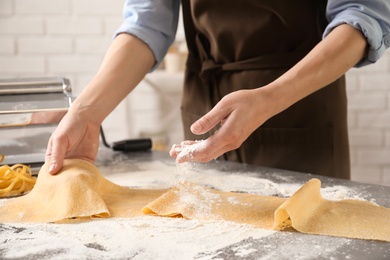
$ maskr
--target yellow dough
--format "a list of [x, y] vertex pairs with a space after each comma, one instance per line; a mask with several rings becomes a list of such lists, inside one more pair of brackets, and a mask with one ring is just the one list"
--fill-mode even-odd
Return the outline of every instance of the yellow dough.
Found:
[[332, 201], [326, 200], [320, 195], [320, 180], [312, 179], [307, 183], [290, 198], [286, 199], [275, 197], [217, 191], [190, 184], [185, 184], [173, 188], [156, 200], [152, 202], [143, 209], [144, 213], [165, 216], [176, 217], [180, 216], [191, 219], [221, 219], [254, 225], [262, 228], [280, 230], [291, 228], [303, 233], [318, 234], [354, 238], [380, 240], [390, 242], [390, 209], [375, 205], [367, 201], [353, 200]]
[[148, 205], [142, 210], [147, 214], [171, 217], [182, 217], [190, 219], [198, 219], [203, 220], [218, 219], [232, 221], [254, 225], [261, 228], [272, 229], [274, 224], [274, 212], [286, 199], [276, 197], [255, 195], [251, 194], [226, 192], [205, 188], [194, 184], [187, 183], [183, 183], [171, 189], [163, 195]]
[[82, 160], [69, 160], [64, 160], [64, 166], [60, 173], [56, 175], [50, 175], [46, 164], [42, 166], [38, 176], [37, 182], [33, 190], [25, 196], [11, 199], [0, 208], [1, 213], [0, 218], [0, 222], [56, 222], [71, 218], [96, 217], [133, 217], [142, 215], [142, 207], [156, 198], [165, 192], [165, 190], [151, 190], [131, 189], [117, 185], [104, 178], [93, 164]]
[[159, 190], [131, 189], [117, 185], [104, 178], [93, 164], [80, 160], [65, 160], [63, 168], [59, 174], [53, 176], [48, 173], [47, 165], [42, 166], [35, 188], [28, 194], [22, 197], [7, 200], [0, 207], [0, 222], [63, 222], [73, 218], [81, 219], [97, 217], [135, 217], [143, 214], [204, 220], [218, 219], [250, 224], [262, 228], [280, 230], [293, 228], [299, 232], [353, 238], [379, 240], [390, 242], [390, 209], [375, 205], [366, 201], [352, 200], [333, 201], [325, 200], [320, 193], [321, 182], [317, 179], [312, 179], [298, 190], [292, 197], [287, 199], [278, 197], [218, 191], [189, 183], [182, 183], [168, 190]]
[[275, 229], [280, 229], [284, 221], [290, 222], [293, 228], [298, 231], [305, 233], [317, 234], [355, 238], [381, 240], [390, 242], [390, 209], [376, 205], [366, 201], [356, 200], [352, 200], [330, 201], [323, 198], [320, 193], [321, 182], [317, 179], [312, 179], [276, 210], [275, 215]]

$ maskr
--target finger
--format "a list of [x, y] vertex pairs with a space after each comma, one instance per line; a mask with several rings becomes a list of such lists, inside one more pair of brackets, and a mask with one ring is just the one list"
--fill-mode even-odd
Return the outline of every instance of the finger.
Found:
[[186, 140], [178, 144], [174, 144], [171, 148], [169, 152], [170, 156], [175, 157], [184, 149], [188, 146], [193, 144], [197, 142], [196, 141], [190, 140]]
[[67, 143], [64, 138], [56, 138], [58, 139], [53, 139], [51, 147], [52, 147], [50, 156], [49, 161], [50, 164], [49, 169], [49, 173], [53, 175], [59, 172], [63, 165], [63, 159], [64, 161], [66, 151]]
[[189, 162], [196, 161], [201, 162], [205, 159], [203, 159], [203, 155], [205, 155], [205, 145], [206, 141], [202, 141], [200, 142], [194, 143], [189, 145], [181, 146], [176, 149], [176, 162], [180, 163], [185, 162]]
[[171, 148], [169, 152], [169, 155], [172, 157], [176, 158], [178, 154], [182, 151], [182, 147], [180, 145], [174, 144]]
[[190, 145], [191, 145], [197, 142], [198, 142], [200, 141], [186, 140], [184, 141], [183, 141], [179, 144], [183, 146]]
[[205, 140], [197, 142], [191, 145], [189, 145], [185, 147], [181, 147], [181, 148], [180, 152], [176, 155], [176, 162], [180, 163], [185, 162], [207, 162], [219, 156], [221, 154], [218, 154], [222, 147], [220, 147], [218, 143], [213, 142], [214, 137], [213, 136]]
[[169, 152], [170, 156], [175, 157], [190, 145], [192, 145], [200, 141], [186, 140], [184, 141], [183, 141], [179, 144], [174, 144], [171, 148]]
[[207, 162], [220, 156], [227, 152], [238, 148], [246, 138], [243, 134], [240, 127], [237, 127], [236, 120], [226, 120], [224, 125], [213, 135], [204, 141], [200, 143], [194, 144], [187, 147], [182, 147], [176, 150], [176, 160], [178, 163], [187, 162]]
[[229, 106], [226, 106], [221, 100], [216, 106], [205, 115], [191, 125], [190, 129], [193, 133], [198, 135], [203, 134], [209, 131], [228, 116], [231, 111]]
[[47, 149], [46, 147], [45, 158], [45, 162], [48, 163], [50, 162], [50, 158], [52, 147], [52, 138], [50, 138], [48, 144]]

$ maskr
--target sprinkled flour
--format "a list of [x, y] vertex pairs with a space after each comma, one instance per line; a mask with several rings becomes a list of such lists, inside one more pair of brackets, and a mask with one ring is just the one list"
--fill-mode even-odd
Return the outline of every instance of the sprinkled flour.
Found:
[[182, 184], [178, 186], [178, 190], [175, 192], [178, 194], [179, 200], [175, 206], [177, 208], [191, 205], [194, 214], [193, 219], [215, 219], [212, 214], [213, 205], [219, 205], [222, 201], [220, 195], [213, 193], [207, 190], [200, 186], [190, 186]]

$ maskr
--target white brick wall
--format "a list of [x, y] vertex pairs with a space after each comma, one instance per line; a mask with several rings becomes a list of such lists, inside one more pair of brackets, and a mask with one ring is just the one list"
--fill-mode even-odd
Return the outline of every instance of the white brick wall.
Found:
[[67, 0], [55, 0], [57, 1], [47, 0], [34, 1], [28, 0], [16, 0], [14, 4], [14, 9], [16, 13], [26, 15], [49, 15], [70, 14], [71, 2]]
[[387, 51], [384, 57], [375, 64], [359, 69], [352, 69], [347, 75], [349, 106], [349, 123], [350, 139], [352, 159], [352, 178], [358, 181], [382, 184], [390, 186], [390, 84], [390, 51]]
[[12, 0], [3, 0], [1, 1], [0, 2], [0, 15], [9, 15], [13, 13], [13, 9]]
[[[74, 87], [73, 91], [76, 96], [93, 76], [99, 66], [105, 51], [110, 43], [112, 35], [121, 22], [123, 0], [0, 0], [0, 78], [43, 76], [65, 76], [71, 79]], [[360, 69], [352, 69], [347, 75], [349, 103], [349, 122], [352, 168], [352, 179], [359, 181], [388, 185], [390, 186], [390, 50], [377, 64]], [[144, 113], [144, 118], [150, 117], [154, 120], [155, 115], [134, 106], [134, 98], [130, 97], [121, 103], [105, 122], [108, 138], [112, 140], [131, 137], [138, 133], [143, 126], [136, 125], [137, 119]], [[177, 126], [177, 137], [170, 137], [175, 141], [180, 140], [180, 126]], [[177, 34], [182, 38], [182, 26]], [[126, 122], [118, 127], [117, 121]], [[160, 80], [163, 76], [158, 74], [155, 78]], [[148, 76], [153, 80], [153, 74]], [[144, 125], [154, 125], [150, 122]], [[137, 93], [142, 96], [142, 92]], [[125, 116], [130, 112], [130, 116]]]

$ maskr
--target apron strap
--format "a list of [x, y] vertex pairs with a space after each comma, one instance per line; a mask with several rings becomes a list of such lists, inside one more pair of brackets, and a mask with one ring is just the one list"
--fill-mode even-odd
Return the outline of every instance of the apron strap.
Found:
[[217, 63], [210, 55], [205, 44], [201, 39], [199, 32], [196, 38], [196, 44], [198, 48], [200, 58], [198, 58], [190, 52], [188, 57], [187, 64], [188, 69], [198, 74], [202, 75], [213, 70], [226, 71], [256, 70], [263, 69], [281, 69], [290, 68], [300, 61], [309, 51], [300, 51], [277, 53], [273, 53], [252, 58], [233, 62], [225, 63]]

